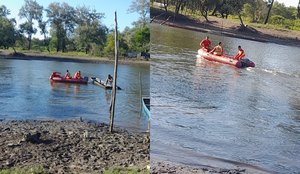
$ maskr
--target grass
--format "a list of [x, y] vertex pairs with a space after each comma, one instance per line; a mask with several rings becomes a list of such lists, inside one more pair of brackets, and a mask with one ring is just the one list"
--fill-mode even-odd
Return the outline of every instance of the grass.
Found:
[[150, 174], [150, 171], [148, 170], [143, 170], [141, 171], [136, 169], [128, 168], [116, 168], [112, 169], [104, 171], [104, 173], [102, 174]]
[[[250, 19], [245, 18], [247, 17], [242, 17], [245, 24], [254, 28], [268, 29], [282, 31], [300, 31], [300, 21], [286, 20], [285, 19], [285, 23], [280, 25], [278, 24], [270, 24], [271, 21], [269, 19], [269, 23], [267, 24], [251, 22]], [[199, 9], [193, 12], [193, 11], [189, 9], [186, 9], [181, 13], [181, 10], [180, 13], [181, 14], [195, 20], [199, 19], [204, 20], [204, 17], [200, 15]], [[237, 15], [229, 15], [227, 20], [235, 23], [240, 24], [240, 21]], [[168, 11], [173, 12], [175, 12], [175, 7], [173, 6], [169, 6], [168, 9]], [[161, 9], [161, 8], [154, 6], [152, 6], [152, 8]], [[211, 11], [208, 13], [211, 14]]]

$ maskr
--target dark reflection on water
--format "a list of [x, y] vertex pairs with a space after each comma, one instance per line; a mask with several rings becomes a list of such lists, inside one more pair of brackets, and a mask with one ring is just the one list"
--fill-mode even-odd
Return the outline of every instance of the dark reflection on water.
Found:
[[[0, 60], [0, 119], [77, 119], [81, 117], [84, 119], [108, 123], [109, 119], [109, 109], [111, 97], [111, 91], [107, 91], [90, 83], [85, 85], [58, 83], [50, 83], [49, 78], [52, 71], [60, 71], [63, 75], [68, 68], [72, 74], [81, 69], [82, 76], [97, 76], [104, 80], [108, 74], [113, 74], [113, 64], [101, 64], [79, 63], [48, 61], [5, 60]], [[123, 90], [117, 91], [115, 125], [139, 131], [145, 131], [147, 128], [147, 122], [146, 118], [140, 117], [140, 92], [142, 84], [142, 95], [149, 95], [150, 75], [150, 65], [119, 65], [118, 80], [118, 84]], [[138, 74], [141, 74], [141, 82]]]
[[[244, 40], [213, 35], [209, 35], [215, 45], [219, 41], [223, 42], [225, 52], [230, 55], [235, 54], [237, 45], [242, 45], [246, 52], [247, 57], [256, 62], [257, 68], [239, 69], [226, 65], [211, 62], [203, 60], [196, 65], [196, 53], [200, 41], [206, 34], [165, 27], [153, 24], [151, 30], [152, 51], [151, 78], [152, 117], [151, 138], [151, 156], [182, 163], [199, 164], [212, 164], [206, 156], [210, 156], [239, 162], [249, 165], [262, 167], [267, 170], [283, 173], [296, 173], [300, 171], [299, 165], [300, 161], [300, 128], [299, 115], [300, 83], [299, 79], [300, 75], [300, 59], [294, 56], [300, 52], [300, 48]], [[234, 163], [230, 162], [219, 166], [229, 167]], [[213, 163], [218, 164], [222, 161], [218, 160]]]

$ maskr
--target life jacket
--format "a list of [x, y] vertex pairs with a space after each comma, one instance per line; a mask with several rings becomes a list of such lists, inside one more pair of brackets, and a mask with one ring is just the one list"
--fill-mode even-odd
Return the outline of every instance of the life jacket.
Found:
[[215, 49], [214, 54], [220, 56], [222, 55], [222, 47], [219, 45], [215, 47]]
[[75, 73], [75, 78], [78, 79], [82, 78], [81, 77], [80, 73], [78, 72]]
[[245, 57], [245, 53], [244, 50], [240, 49], [242, 50], [238, 50], [240, 51], [238, 52], [239, 58], [241, 58]]
[[210, 40], [204, 40], [201, 42], [201, 46], [205, 48], [208, 48], [209, 47], [211, 43]]

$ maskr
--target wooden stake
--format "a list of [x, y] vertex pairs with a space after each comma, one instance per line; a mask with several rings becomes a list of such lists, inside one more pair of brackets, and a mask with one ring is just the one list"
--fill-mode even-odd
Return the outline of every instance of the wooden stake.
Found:
[[115, 109], [116, 92], [117, 73], [118, 63], [118, 46], [119, 48], [118, 38], [117, 21], [117, 12], [115, 12], [115, 59], [114, 72], [114, 76], [112, 92], [112, 101], [110, 115], [110, 122], [109, 131], [112, 132], [113, 132], [114, 117]]

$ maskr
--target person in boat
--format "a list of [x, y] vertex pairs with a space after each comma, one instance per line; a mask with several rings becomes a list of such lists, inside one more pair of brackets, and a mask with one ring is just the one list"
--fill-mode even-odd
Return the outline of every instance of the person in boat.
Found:
[[219, 56], [222, 56], [223, 54], [223, 50], [221, 41], [220, 43], [219, 41], [218, 45], [213, 48], [209, 53]]
[[66, 79], [71, 79], [72, 77], [70, 74], [69, 70], [67, 70], [65, 76]]
[[211, 42], [212, 41], [210, 41], [208, 36], [206, 36], [206, 38], [201, 41], [200, 44], [201, 48], [208, 52], [210, 50]]
[[81, 73], [82, 72], [78, 71], [74, 74], [74, 78], [77, 79], [82, 79], [81, 74]]
[[59, 72], [53, 72], [51, 76], [51, 78], [56, 77], [60, 77], [59, 73], [60, 74]]
[[113, 79], [113, 78], [109, 73], [105, 83], [107, 85], [108, 84], [112, 85]]
[[235, 55], [234, 59], [235, 59], [239, 61], [243, 58], [245, 57], [245, 53], [243, 49], [242, 50], [241, 46], [238, 46], [238, 53]]

